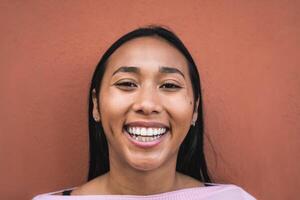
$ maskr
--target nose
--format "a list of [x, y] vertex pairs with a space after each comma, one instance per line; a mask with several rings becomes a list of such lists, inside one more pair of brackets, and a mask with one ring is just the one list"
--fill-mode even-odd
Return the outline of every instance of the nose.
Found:
[[140, 91], [138, 94], [133, 106], [133, 110], [138, 113], [141, 114], [146, 115], [157, 114], [161, 112], [162, 111], [162, 107], [160, 99], [158, 92], [156, 89], [152, 88], [143, 88], [145, 89], [140, 89]]

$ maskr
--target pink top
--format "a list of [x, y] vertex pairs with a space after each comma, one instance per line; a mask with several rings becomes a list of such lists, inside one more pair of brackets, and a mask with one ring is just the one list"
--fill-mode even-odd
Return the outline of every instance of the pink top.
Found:
[[37, 196], [32, 200], [178, 200], [182, 199], [197, 200], [254, 200], [256, 199], [246, 192], [241, 188], [237, 186], [228, 184], [214, 184], [216, 185], [205, 187], [196, 187], [192, 188], [184, 189], [158, 194], [144, 196], [136, 195], [76, 195], [66, 196], [55, 194], [65, 190], [50, 193], [42, 194]]

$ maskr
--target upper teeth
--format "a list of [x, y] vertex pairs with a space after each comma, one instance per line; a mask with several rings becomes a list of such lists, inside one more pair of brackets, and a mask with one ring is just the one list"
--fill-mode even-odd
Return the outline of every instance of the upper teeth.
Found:
[[166, 128], [153, 128], [137, 127], [128, 127], [127, 130], [130, 134], [138, 135], [143, 136], [155, 136], [160, 135], [166, 132]]

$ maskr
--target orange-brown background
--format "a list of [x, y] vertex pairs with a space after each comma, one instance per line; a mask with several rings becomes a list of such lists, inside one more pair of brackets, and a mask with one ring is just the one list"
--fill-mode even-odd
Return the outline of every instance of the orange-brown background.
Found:
[[215, 158], [209, 145], [205, 145], [210, 171], [216, 182], [234, 183], [239, 185], [261, 200], [296, 200], [300, 184], [299, 170], [300, 122], [300, 65], [299, 57], [300, 45], [299, 16], [300, 2], [283, 0], [242, 0], [222, 0], [160, 1], [156, 0], [64, 1], [15, 1], [1, 1], [0, 6], [0, 175], [0, 199], [16, 200], [29, 199], [34, 195], [78, 185], [85, 182], [88, 160], [87, 101], [89, 82], [94, 68], [105, 49], [121, 35], [137, 27], [155, 23], [169, 26], [181, 37], [199, 65], [203, 86], [206, 132], [211, 138], [217, 157]]

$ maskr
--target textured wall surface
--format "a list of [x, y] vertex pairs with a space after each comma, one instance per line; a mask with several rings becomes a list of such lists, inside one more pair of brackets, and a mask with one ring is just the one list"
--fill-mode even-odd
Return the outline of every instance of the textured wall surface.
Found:
[[202, 79], [205, 113], [206, 133], [210, 138], [215, 154], [210, 145], [206, 145], [210, 171], [215, 182], [236, 183], [261, 200], [295, 200], [300, 186], [299, 165], [300, 129], [300, 62], [299, 58], [300, 46], [300, 30], [299, 1], [277, 0], [238, 0], [223, 0], [157, 1], [152, 0], [66, 1], [12, 1], [0, 1], [0, 177], [0, 199], [18, 200], [28, 199], [37, 194], [79, 185], [85, 182], [88, 161], [87, 104], [88, 87], [92, 72], [104, 50], [118, 37], [136, 27], [154, 23], [167, 25], [177, 33], [187, 45], [198, 64]]

